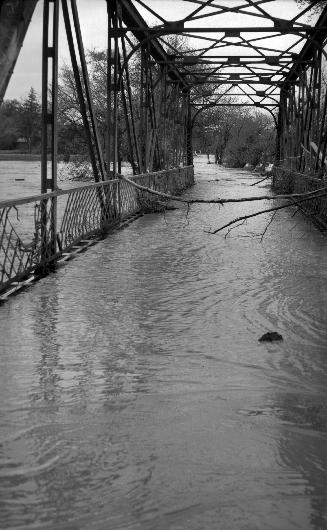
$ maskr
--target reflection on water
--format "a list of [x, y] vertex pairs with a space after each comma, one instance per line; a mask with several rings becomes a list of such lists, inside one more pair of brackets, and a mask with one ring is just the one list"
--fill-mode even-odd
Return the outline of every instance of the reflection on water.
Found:
[[[86, 253], [1, 307], [0, 432], [0, 526], [4, 528], [99, 529], [303, 529], [327, 529], [327, 408], [326, 403], [327, 359], [326, 239], [302, 219], [280, 212], [261, 243], [260, 238], [270, 217], [258, 218], [232, 232], [228, 237], [208, 235], [205, 231], [260, 205], [254, 204], [223, 207], [193, 206], [188, 218], [184, 209], [141, 218], [123, 231], [113, 234]], [[197, 197], [256, 195], [251, 176], [210, 166], [198, 163], [198, 184], [188, 193]], [[257, 338], [270, 329], [283, 334], [284, 342], [268, 344], [259, 343]]]

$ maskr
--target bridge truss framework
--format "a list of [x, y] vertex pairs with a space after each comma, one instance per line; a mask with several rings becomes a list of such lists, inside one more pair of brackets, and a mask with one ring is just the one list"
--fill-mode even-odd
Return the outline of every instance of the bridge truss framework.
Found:
[[[2, 268], [2, 285], [23, 275], [37, 264], [51, 262], [66, 249], [94, 231], [89, 223], [86, 229], [74, 227], [75, 236], [66, 233], [74, 218], [65, 212], [70, 221], [58, 230], [58, 200], [61, 195], [57, 188], [58, 114], [58, 72], [59, 22], [63, 20], [74, 75], [76, 91], [96, 184], [90, 199], [86, 190], [83, 198], [67, 200], [75, 212], [90, 206], [95, 197], [100, 210], [96, 229], [117, 218], [124, 209], [123, 202], [130, 201], [135, 212], [135, 196], [116, 179], [121, 172], [121, 148], [124, 135], [134, 175], [160, 175], [161, 171], [174, 170], [180, 183], [169, 188], [170, 176], [165, 179], [164, 191], [180, 189], [191, 180], [189, 170], [193, 163], [192, 132], [196, 118], [202, 111], [220, 106], [249, 106], [268, 111], [275, 121], [277, 133], [276, 163], [287, 170], [323, 177], [326, 171], [327, 135], [326, 45], [327, 33], [327, 6], [315, 1], [298, 8], [295, 0], [287, 1], [288, 8], [281, 11], [282, 0], [175, 0], [167, 18], [167, 0], [96, 0], [107, 5], [107, 83], [103, 89], [106, 94], [106, 141], [101, 141], [90, 81], [77, 0], [43, 0], [42, 93], [42, 133], [41, 196], [33, 200], [38, 206], [36, 241], [30, 243], [31, 251], [22, 242], [8, 216], [13, 207], [8, 201], [0, 203], [2, 236], [1, 249], [9, 266]], [[0, 103], [3, 98], [37, 2], [33, 0], [1, 0], [0, 5]], [[184, 167], [188, 178], [181, 178], [180, 171]], [[60, 234], [65, 229], [65, 245]], [[153, 185], [159, 180], [155, 177], [151, 181]]]
[[[90, 85], [80, 22], [78, 0], [44, 0], [43, 31], [43, 62], [42, 102], [43, 139], [42, 192], [55, 191], [56, 185], [58, 61], [58, 34], [59, 12], [62, 11], [84, 128], [88, 143], [95, 182], [114, 177], [120, 172], [120, 146], [123, 129], [127, 138], [129, 154], [134, 174], [192, 164], [192, 128], [194, 116], [206, 109], [224, 105], [244, 105], [266, 110], [273, 116], [277, 127], [277, 159], [300, 171], [324, 170], [327, 146], [326, 121], [326, 64], [327, 8], [313, 6], [320, 3], [314, 0], [296, 10], [296, 0], [284, 3], [283, 18], [280, 17], [283, 2], [276, 0], [177, 0], [169, 13], [169, 19], [162, 13], [168, 10], [153, 0], [96, 0], [107, 5], [108, 54], [107, 67], [107, 137], [106, 146], [101, 145]], [[33, 0], [2, 0], [0, 10], [0, 38], [1, 60], [0, 102], [2, 100], [37, 1]], [[53, 168], [49, 175], [45, 161], [48, 150], [52, 151]], [[308, 16], [320, 10], [320, 15], [313, 25]], [[137, 90], [135, 86], [135, 64], [138, 71]]]

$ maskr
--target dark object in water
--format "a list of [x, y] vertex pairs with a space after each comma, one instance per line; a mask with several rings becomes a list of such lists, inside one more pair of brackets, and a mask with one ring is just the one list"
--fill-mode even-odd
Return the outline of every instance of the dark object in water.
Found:
[[271, 342], [283, 340], [283, 336], [276, 332], [268, 332], [258, 339], [260, 343], [261, 342]]
[[15, 181], [25, 181], [25, 178], [15, 178]]

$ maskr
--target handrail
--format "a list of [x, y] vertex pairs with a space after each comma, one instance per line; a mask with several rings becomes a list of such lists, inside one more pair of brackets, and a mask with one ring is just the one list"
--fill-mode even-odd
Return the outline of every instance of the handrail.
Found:
[[[111, 185], [120, 181], [120, 178], [99, 182], [66, 189], [64, 190], [60, 188], [52, 192], [45, 193], [31, 196], [24, 197], [16, 199], [11, 199], [3, 201], [0, 201], [0, 209], [34, 202], [78, 192], [79, 191], [94, 188], [100, 188]], [[130, 180], [135, 180], [146, 177], [150, 175], [153, 176], [160, 175], [173, 172], [179, 170], [183, 170], [192, 168], [194, 166], [184, 166], [182, 167], [174, 168], [166, 170], [161, 170], [157, 172], [149, 172], [136, 175], [130, 177]]]
[[310, 173], [305, 173], [293, 170], [289, 168], [281, 166], [274, 166], [273, 171], [275, 174], [279, 171], [286, 173], [292, 176], [296, 176], [305, 179], [318, 183], [322, 184], [320, 183], [324, 180], [316, 176], [308, 174]]
[[194, 166], [184, 166], [156, 172], [148, 172], [131, 177], [135, 183], [128, 182], [119, 176], [115, 179], [80, 186], [64, 190], [58, 189], [52, 192], [17, 199], [13, 199], [0, 202], [0, 294], [10, 289], [15, 282], [20, 285], [27, 281], [30, 274], [43, 275], [53, 268], [53, 264], [76, 247], [97, 237], [102, 237], [107, 231], [142, 212], [157, 211], [157, 206], [147, 194], [135, 189], [136, 181], [147, 187], [174, 194], [179, 193], [194, 183]]

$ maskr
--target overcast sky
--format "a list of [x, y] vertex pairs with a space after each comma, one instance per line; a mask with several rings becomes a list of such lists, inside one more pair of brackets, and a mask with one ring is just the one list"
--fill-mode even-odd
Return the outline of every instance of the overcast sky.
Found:
[[[42, 38], [42, 18], [43, 2], [39, 0], [18, 59], [9, 85], [6, 94], [5, 98], [21, 98], [27, 94], [32, 85], [40, 95], [41, 89], [41, 60]], [[84, 43], [85, 48], [106, 48], [107, 43], [106, 32], [107, 25], [106, 4], [105, 0], [77, 0]], [[184, 17], [188, 13], [196, 8], [195, 4], [176, 0], [143, 0], [165, 18], [169, 20], [177, 20]], [[276, 16], [288, 18], [294, 15], [296, 9], [294, 0], [276, 0], [265, 5], [265, 9]], [[60, 44], [59, 49], [60, 61], [69, 60], [66, 38], [63, 27], [63, 21], [60, 19]], [[228, 26], [239, 25], [244, 25], [244, 16], [230, 14], [225, 16], [224, 24]], [[197, 21], [197, 25], [205, 26], [215, 23], [209, 18]], [[219, 0], [221, 5], [232, 5], [237, 0]], [[155, 21], [149, 19], [149, 15], [141, 7], [140, 11], [150, 24]], [[261, 19], [254, 19], [256, 26]]]
[[[32, 19], [30, 26], [28, 30], [9, 85], [5, 97], [8, 99], [15, 98], [19, 98], [26, 95], [32, 85], [40, 95], [41, 90], [42, 32], [43, 2], [39, 0]], [[107, 25], [106, 16], [106, 2], [103, 0], [78, 0], [79, 14], [85, 48], [89, 48], [96, 47], [105, 48], [107, 43], [106, 36], [106, 29]], [[69, 59], [66, 37], [63, 28], [62, 16], [61, 15], [60, 24], [59, 53], [61, 61]]]

